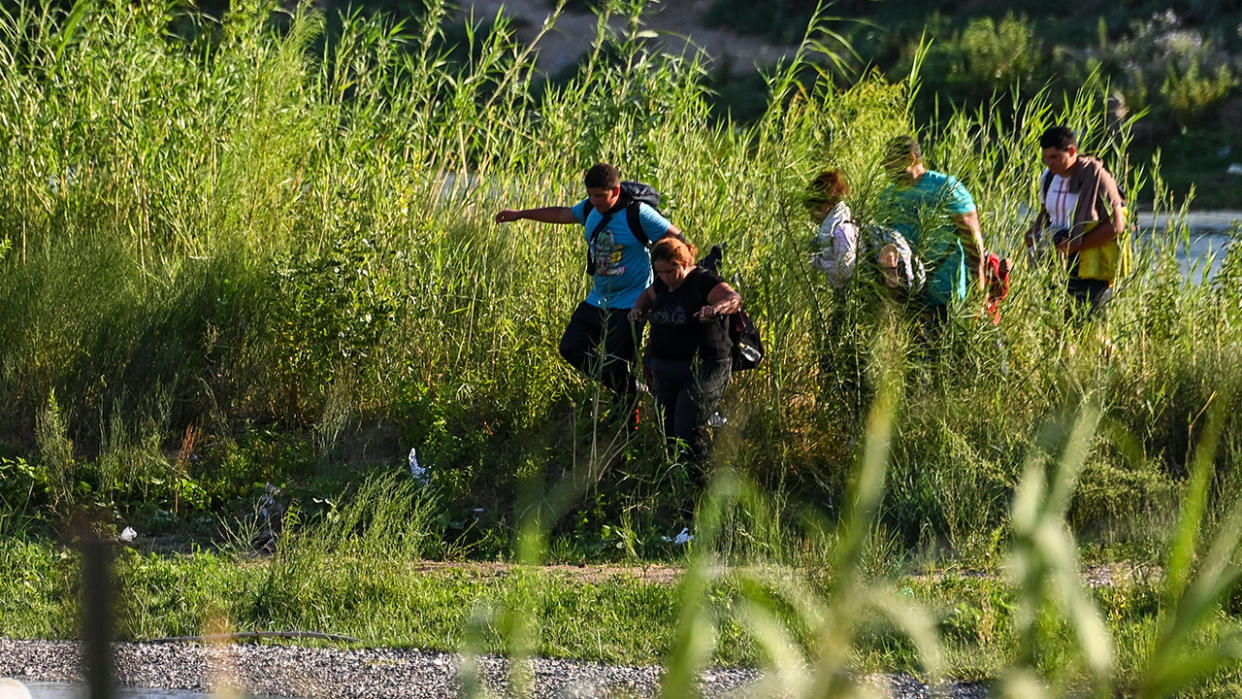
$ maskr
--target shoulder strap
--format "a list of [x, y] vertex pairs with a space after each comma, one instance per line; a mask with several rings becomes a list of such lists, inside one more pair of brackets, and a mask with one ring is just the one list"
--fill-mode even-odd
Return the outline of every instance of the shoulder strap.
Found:
[[612, 212], [610, 211], [602, 214], [599, 222], [592, 231], [588, 237], [590, 242], [593, 244], [600, 232], [607, 224], [610, 220], [612, 216]]
[[644, 248], [649, 248], [651, 243], [642, 226], [640, 216], [640, 210], [641, 202], [632, 201], [625, 207], [628, 225], [633, 235]]
[[1041, 182], [1041, 204], [1046, 202], [1048, 192], [1052, 181], [1053, 175], [1052, 171], [1046, 171]]

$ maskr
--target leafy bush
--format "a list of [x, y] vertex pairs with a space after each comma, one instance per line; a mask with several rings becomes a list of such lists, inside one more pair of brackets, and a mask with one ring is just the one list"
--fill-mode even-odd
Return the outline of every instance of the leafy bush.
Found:
[[1044, 50], [1036, 36], [1035, 28], [1025, 16], [1016, 16], [1012, 13], [1008, 13], [998, 22], [988, 17], [971, 19], [957, 37], [951, 50], [962, 58], [964, 70], [956, 72], [959, 78], [998, 90], [1002, 90], [1016, 83], [1030, 83], [1036, 78], [1036, 69], [1043, 64]]
[[[809, 178], [826, 166], [843, 167], [854, 186], [850, 202], [860, 221], [875, 219], [884, 143], [913, 130], [913, 84], [872, 75], [842, 89], [803, 58], [765, 76], [766, 110], [752, 126], [721, 124], [710, 114], [704, 66], [696, 60], [652, 54], [633, 26], [607, 38], [571, 79], [533, 93], [530, 60], [500, 20], [461, 63], [449, 61], [436, 22], [396, 34], [380, 20], [352, 18], [331, 54], [311, 52], [323, 20], [309, 13], [274, 22], [275, 6], [239, 10], [170, 40], [162, 14], [99, 0], [99, 21], [79, 24], [65, 42], [62, 15], [1, 25], [39, 59], [3, 54], [1, 118], [17, 127], [0, 135], [0, 237], [14, 241], [0, 268], [0, 393], [12, 409], [0, 418], [0, 438], [47, 472], [59, 508], [76, 499], [179, 516], [234, 507], [259, 481], [336, 489], [417, 448], [441, 496], [438, 516], [496, 554], [524, 497], [577, 473], [590, 473], [563, 528], [588, 540], [606, 527], [652, 532], [695, 496], [682, 466], [667, 461], [654, 420], [629, 441], [602, 425], [599, 388], [564, 365], [555, 351], [564, 321], [582, 295], [580, 233], [526, 223], [496, 227], [496, 208], [578, 201], [582, 168], [609, 159], [667, 193], [667, 212], [697, 244], [727, 243], [726, 270], [764, 331], [771, 358], [732, 386], [715, 461], [746, 472], [798, 510], [808, 500], [838, 512], [861, 419], [883, 367], [876, 345], [895, 332], [911, 379], [894, 448], [894, 485], [883, 523], [894, 541], [980, 555], [992, 548], [1029, 430], [1066, 404], [1094, 394], [1141, 455], [1121, 458], [1121, 437], [1101, 441], [1084, 476], [1093, 510], [1074, 512], [1079, 527], [1123, 530], [1182, 477], [1186, 422], [1209, 398], [1214, 377], [1235, 370], [1229, 344], [1239, 331], [1236, 312], [1221, 314], [1217, 296], [1185, 284], [1168, 255], [1155, 249], [1121, 287], [1115, 309], [1099, 328], [1116, 350], [1105, 358], [1095, 338], [1065, 329], [1061, 270], [1032, 264], [1019, 277], [999, 329], [963, 317], [934, 347], [920, 346], [908, 309], [864, 289], [835, 293], [808, 267], [804, 252], [813, 227], [799, 201]], [[1036, 138], [1052, 122], [1079, 126], [1088, 153], [1125, 154], [1129, 124], [1110, 124], [1100, 89], [1092, 83], [1055, 109], [1047, 94], [1017, 104], [1013, 113], [959, 110], [923, 134], [930, 166], [958, 175], [978, 200], [990, 248], [1016, 253], [1039, 168]], [[1030, 66], [999, 49], [1032, 38], [1028, 21], [1011, 17], [957, 35], [979, 75], [1018, 75]], [[1113, 157], [1134, 198], [1141, 189], [1137, 174]], [[191, 427], [201, 447], [181, 455]]]
[[1100, 51], [1100, 59], [1104, 68], [1124, 94], [1131, 110], [1151, 108], [1157, 124], [1170, 120], [1182, 127], [1203, 122], [1210, 109], [1231, 93], [1237, 82], [1231, 62], [1230, 52], [1221, 48], [1201, 30], [1188, 27], [1172, 9], [1154, 15], [1149, 19], [1131, 23], [1129, 34], [1123, 39], [1111, 42]]
[[1195, 58], [1183, 74], [1171, 69], [1161, 86], [1160, 93], [1175, 116], [1178, 124], [1184, 126], [1203, 121], [1209, 109], [1231, 92], [1238, 82], [1228, 65], [1220, 64], [1213, 75], [1200, 75], [1200, 62]]

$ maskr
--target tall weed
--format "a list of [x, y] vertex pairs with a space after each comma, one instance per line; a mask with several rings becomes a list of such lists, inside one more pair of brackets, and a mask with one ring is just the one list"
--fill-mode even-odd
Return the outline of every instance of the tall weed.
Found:
[[[1151, 542], [1141, 523], [1185, 477], [1186, 423], [1235, 365], [1239, 312], [1210, 286], [1187, 283], [1171, 260], [1178, 228], [1135, 239], [1136, 263], [1107, 316], [1079, 330], [1066, 326], [1064, 272], [1052, 263], [1020, 262], [999, 328], [975, 318], [972, 298], [934, 348], [911, 343], [894, 359], [878, 358], [878, 338], [913, 314], [860, 286], [836, 292], [809, 266], [806, 248], [814, 227], [801, 203], [807, 180], [824, 167], [843, 167], [854, 186], [850, 202], [860, 222], [876, 219], [884, 142], [900, 133], [921, 132], [930, 166], [959, 176], [976, 198], [989, 247], [1019, 258], [1038, 184], [1038, 134], [1051, 123], [1068, 122], [1126, 183], [1131, 200], [1150, 185], [1160, 208], [1171, 207], [1156, 173], [1126, 160], [1130, 123], [1109, 120], [1105, 86], [1094, 78], [1066, 103], [1052, 104], [1046, 92], [917, 126], [912, 116], [919, 74], [897, 84], [870, 74], [843, 88], [814, 66], [834, 44], [825, 24], [810, 27], [805, 51], [769, 75], [765, 117], [747, 128], [718, 122], [709, 114], [702, 58], [660, 55], [645, 44], [638, 3], [609, 5], [628, 20], [615, 32], [601, 14], [599, 40], [572, 80], [536, 88], [532, 47], [519, 44], [506, 17], [473, 21], [458, 52], [445, 39], [446, 5], [432, 1], [418, 23], [398, 24], [380, 16], [345, 15], [326, 43], [323, 16], [303, 8], [288, 14], [273, 3], [238, 5], [217, 21], [170, 6], [85, 0], [71, 16], [48, 4], [27, 5], [0, 18], [0, 33], [13, 38], [0, 53], [0, 119], [12, 126], [0, 135], [0, 240], [9, 241], [0, 266], [0, 391], [9, 408], [0, 419], [0, 441], [35, 454], [37, 418], [54, 390], [79, 476], [95, 468], [123, 500], [121, 478], [155, 478], [188, 425], [202, 425], [204, 445], [226, 444], [253, 429], [310, 440], [322, 470], [349, 455], [354, 432], [375, 424], [395, 434], [386, 461], [417, 445], [454, 515], [482, 506], [513, 522], [516, 463], [529, 472], [565, 474], [584, 453], [614, 455], [596, 472], [600, 508], [583, 510], [590, 531], [628, 519], [638, 531], [660, 527], [678, 489], [637, 484], [681, 483], [647, 428], [632, 448], [603, 449], [587, 414], [599, 390], [560, 362], [556, 349], [562, 325], [583, 294], [580, 230], [525, 223], [500, 229], [491, 220], [497, 207], [578, 201], [580, 172], [605, 159], [666, 192], [665, 212], [698, 245], [726, 244], [725, 272], [762, 328], [770, 353], [762, 369], [735, 377], [715, 459], [774, 491], [791, 513], [811, 503], [842, 512], [850, 462], [885, 361], [900, 361], [909, 383], [881, 524], [903, 544], [984, 557], [1004, 524], [1005, 504], [1021, 473], [1029, 437], [1048, 413], [1090, 397], [1108, 422], [1080, 475], [1086, 499], [1068, 514], [1075, 527]], [[209, 458], [184, 464], [179, 477], [202, 480], [214, 464]], [[299, 473], [273, 464], [267, 481]]]

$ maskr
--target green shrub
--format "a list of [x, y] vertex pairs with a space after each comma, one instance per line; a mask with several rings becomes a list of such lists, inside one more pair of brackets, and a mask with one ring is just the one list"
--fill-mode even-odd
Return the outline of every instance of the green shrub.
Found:
[[[930, 166], [959, 176], [978, 201], [989, 247], [1018, 256], [1039, 169], [1037, 137], [1052, 122], [1071, 122], [1083, 135], [1083, 150], [1105, 156], [1136, 198], [1143, 179], [1125, 160], [1130, 123], [1110, 123], [1101, 86], [1091, 82], [1062, 105], [1046, 93], [1001, 109], [960, 110], [920, 130], [912, 113], [919, 80], [892, 82], [874, 73], [845, 88], [810, 64], [810, 53], [765, 76], [766, 111], [749, 127], [714, 120], [701, 61], [650, 53], [635, 25], [606, 36], [573, 78], [535, 92], [530, 61], [503, 20], [471, 34], [470, 60], [450, 60], [436, 21], [394, 32], [382, 19], [349, 18], [331, 52], [312, 51], [324, 21], [313, 13], [284, 16], [272, 6], [242, 8], [169, 37], [161, 14], [103, 0], [63, 43], [63, 15], [0, 25], [41, 58], [2, 54], [0, 117], [15, 127], [0, 135], [0, 236], [13, 244], [0, 269], [0, 393], [11, 407], [0, 419], [0, 439], [46, 471], [59, 509], [80, 489], [108, 507], [219, 512], [259, 481], [336, 488], [418, 448], [441, 495], [442, 518], [499, 552], [524, 489], [538, 490], [589, 463], [592, 483], [561, 530], [602, 542], [602, 526], [652, 532], [694, 496], [685, 473], [667, 461], [654, 420], [630, 443], [599, 424], [598, 387], [564, 365], [556, 350], [563, 324], [583, 292], [580, 231], [523, 223], [501, 227], [491, 221], [497, 208], [578, 201], [582, 168], [605, 159], [666, 192], [666, 213], [698, 245], [727, 244], [725, 270], [763, 330], [770, 358], [731, 387], [716, 462], [751, 475], [796, 511], [809, 501], [836, 512], [881, 363], [875, 347], [893, 332], [911, 338], [910, 310], [861, 288], [835, 293], [807, 264], [805, 248], [814, 228], [799, 200], [809, 178], [826, 166], [845, 168], [858, 221], [876, 219], [884, 143], [894, 135], [921, 130]], [[1101, 440], [1084, 477], [1093, 508], [1074, 511], [1074, 524], [1102, 532], [1155, 504], [1184, 473], [1185, 425], [1210, 397], [1214, 378], [1232, 370], [1238, 314], [1181, 278], [1167, 248], [1152, 248], [1121, 285], [1111, 314], [1088, 333], [1064, 329], [1063, 274], [1052, 265], [1022, 266], [999, 328], [963, 316], [933, 348], [909, 342], [902, 358], [910, 377], [895, 447], [893, 502], [883, 523], [893, 540], [961, 552], [989, 550], [1032, 427], [1074, 400], [1095, 395], [1139, 456], [1121, 456], [1121, 438]], [[1021, 75], [1038, 48], [1006, 55], [999, 48], [1032, 39], [1029, 21], [1013, 16], [960, 34], [979, 74]], [[179, 454], [189, 427], [202, 430], [198, 461]]]
[[1170, 69], [1161, 85], [1160, 94], [1174, 114], [1179, 125], [1184, 126], [1203, 121], [1211, 106], [1220, 101], [1238, 85], [1238, 81], [1227, 64], [1217, 65], [1214, 75], [1201, 75], [1201, 61], [1196, 57], [1184, 72], [1179, 72], [1175, 69]]
[[1150, 107], [1155, 125], [1170, 122], [1181, 128], [1204, 121], [1213, 106], [1229, 95], [1237, 83], [1229, 51], [1220, 46], [1206, 30], [1189, 26], [1170, 9], [1145, 20], [1131, 22], [1129, 34], [1120, 40], [1111, 42], [1101, 50], [1102, 67], [1125, 96], [1128, 107], [1132, 112]]

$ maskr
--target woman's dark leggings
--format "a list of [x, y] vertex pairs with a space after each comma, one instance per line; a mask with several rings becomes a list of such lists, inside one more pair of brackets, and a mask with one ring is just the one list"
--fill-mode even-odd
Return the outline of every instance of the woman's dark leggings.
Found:
[[670, 441], [681, 440], [686, 445], [688, 458], [694, 462], [702, 462], [710, 452], [706, 421], [718, 408], [724, 396], [731, 374], [731, 360], [665, 360], [648, 357], [644, 360], [653, 380], [652, 392], [663, 415], [663, 423], [666, 436]]

